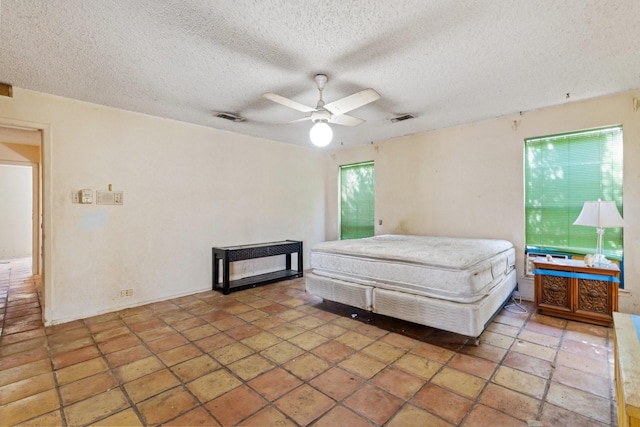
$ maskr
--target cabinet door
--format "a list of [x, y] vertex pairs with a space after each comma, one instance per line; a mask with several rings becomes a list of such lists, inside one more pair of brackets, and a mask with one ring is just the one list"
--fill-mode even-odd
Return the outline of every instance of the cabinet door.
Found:
[[612, 300], [611, 289], [612, 283], [604, 280], [590, 280], [577, 278], [576, 313], [593, 317], [602, 317], [607, 319], [611, 319], [612, 306], [611, 304]]
[[571, 296], [570, 279], [566, 277], [544, 275], [540, 275], [535, 277], [538, 278], [540, 284], [537, 290], [538, 294], [538, 307], [544, 309], [551, 309], [557, 311], [565, 311], [570, 312], [572, 311], [571, 302]]

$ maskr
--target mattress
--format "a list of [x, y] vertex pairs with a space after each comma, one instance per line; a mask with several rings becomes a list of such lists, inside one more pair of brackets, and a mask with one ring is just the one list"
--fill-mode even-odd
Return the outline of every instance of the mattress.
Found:
[[494, 239], [476, 239], [428, 236], [381, 235], [369, 238], [324, 242], [312, 247], [310, 254], [310, 265], [315, 276], [372, 287], [461, 303], [473, 303], [481, 300], [515, 270], [515, 249], [509, 241]]

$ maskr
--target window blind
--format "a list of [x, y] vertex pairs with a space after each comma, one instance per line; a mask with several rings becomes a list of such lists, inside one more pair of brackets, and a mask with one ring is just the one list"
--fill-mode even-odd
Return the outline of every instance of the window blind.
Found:
[[[607, 200], [614, 200], [622, 215], [623, 149], [622, 126], [610, 127], [535, 138], [525, 139], [525, 196], [526, 242], [527, 246], [579, 254], [594, 253], [597, 242], [596, 227], [574, 226], [573, 223], [581, 211], [584, 201]], [[622, 259], [623, 237], [621, 228], [605, 229], [603, 246], [605, 255], [610, 259]]]
[[355, 164], [342, 166], [340, 168], [340, 239], [349, 239], [374, 236], [374, 193], [375, 187], [374, 166], [373, 162]]

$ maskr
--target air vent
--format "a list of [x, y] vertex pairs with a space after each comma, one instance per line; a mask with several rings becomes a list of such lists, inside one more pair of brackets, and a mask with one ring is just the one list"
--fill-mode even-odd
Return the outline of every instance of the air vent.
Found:
[[395, 123], [411, 119], [415, 118], [416, 117], [410, 114], [405, 114], [391, 119], [391, 123]]
[[215, 113], [215, 117], [235, 122], [242, 122], [246, 120], [245, 118], [236, 115], [231, 113], [223, 112], [217, 112], [219, 113]]

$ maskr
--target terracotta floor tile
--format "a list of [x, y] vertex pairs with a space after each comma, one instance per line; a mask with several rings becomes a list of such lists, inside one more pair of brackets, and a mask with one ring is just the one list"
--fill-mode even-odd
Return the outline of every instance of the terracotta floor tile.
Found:
[[425, 381], [419, 378], [409, 374], [399, 369], [392, 367], [387, 367], [372, 379], [371, 382], [381, 388], [399, 397], [404, 400], [409, 400], [425, 383]]
[[218, 363], [208, 355], [204, 354], [173, 366], [171, 369], [183, 382], [187, 382], [212, 372], [220, 367], [220, 364]]
[[99, 420], [89, 425], [94, 426], [102, 426], [106, 427], [121, 426], [133, 427], [138, 426], [142, 426], [144, 425], [133, 410], [130, 408], [116, 413], [106, 418]]
[[339, 362], [355, 352], [352, 348], [338, 342], [334, 340], [331, 340], [311, 350], [312, 353], [334, 364]]
[[148, 343], [148, 348], [155, 353], [159, 353], [185, 344], [189, 341], [177, 333], [175, 333]]
[[334, 427], [338, 426], [351, 427], [371, 427], [371, 424], [363, 418], [352, 411], [342, 406], [336, 406], [324, 415], [314, 425], [314, 427]]
[[306, 329], [300, 326], [289, 323], [285, 323], [270, 329], [270, 332], [274, 335], [282, 339], [289, 339], [296, 336], [301, 334], [307, 331]]
[[486, 381], [480, 378], [461, 371], [445, 367], [432, 378], [432, 383], [439, 385], [444, 388], [448, 389], [470, 399], [475, 399], [480, 393], [485, 385]]
[[488, 384], [479, 400], [479, 402], [516, 418], [523, 420], [532, 420], [536, 419], [540, 406], [541, 402], [536, 399], [494, 384]]
[[277, 408], [290, 417], [300, 425], [306, 425], [318, 418], [334, 406], [334, 401], [325, 395], [307, 385], [304, 385], [288, 393], [275, 402]]
[[609, 399], [613, 398], [611, 391], [611, 382], [609, 378], [591, 374], [560, 365], [554, 370], [552, 380], [561, 384], [594, 394], [601, 397]]
[[442, 364], [446, 363], [454, 356], [455, 352], [448, 349], [431, 344], [427, 343], [420, 343], [414, 347], [411, 351], [411, 353], [436, 361]]
[[556, 361], [557, 365], [560, 365], [572, 368], [580, 371], [586, 373], [597, 375], [605, 378], [609, 378], [609, 367], [608, 362], [581, 356], [565, 351], [559, 351]]
[[450, 427], [454, 425], [443, 420], [428, 412], [410, 405], [404, 405], [385, 426], [390, 427], [421, 427], [425, 426], [434, 427]]
[[109, 391], [94, 396], [71, 405], [64, 407], [65, 416], [68, 424], [74, 426], [90, 424], [124, 409], [129, 407], [129, 404], [121, 390], [118, 387]]
[[552, 362], [544, 360], [517, 352], [512, 351], [508, 352], [503, 361], [503, 365], [511, 367], [546, 379], [550, 378], [553, 368]]
[[178, 415], [184, 413], [198, 405], [196, 401], [183, 387], [176, 387], [140, 403], [137, 406], [144, 419], [145, 425], [155, 425], [163, 423], [174, 418]]
[[335, 400], [338, 401], [342, 400], [364, 384], [361, 379], [339, 368], [332, 368], [313, 379], [309, 384], [331, 397]]
[[271, 333], [263, 331], [257, 334], [242, 340], [242, 343], [246, 345], [255, 351], [259, 352], [281, 342], [282, 339]]
[[473, 405], [473, 401], [432, 384], [428, 384], [415, 395], [411, 401], [415, 405], [441, 417], [451, 423], [458, 425], [466, 415]]
[[59, 407], [59, 399], [56, 391], [52, 389], [10, 403], [5, 405], [0, 406], [0, 419], [3, 425], [15, 425], [50, 412]]
[[276, 365], [268, 359], [256, 354], [255, 354], [228, 365], [228, 369], [243, 380], [247, 381], [273, 368]]
[[294, 422], [281, 412], [271, 406], [269, 406], [261, 410], [254, 415], [238, 424], [240, 426], [262, 427], [267, 426], [292, 427], [297, 426]]
[[253, 325], [249, 324], [245, 324], [228, 330], [225, 333], [234, 339], [240, 341], [258, 334], [263, 330]]
[[533, 343], [517, 339], [513, 344], [510, 349], [510, 350], [551, 362], [555, 359], [557, 351], [556, 349], [543, 346]]
[[330, 323], [317, 327], [312, 331], [327, 338], [333, 339], [342, 335], [348, 330], [337, 325]]
[[187, 344], [182, 346], [171, 349], [158, 354], [158, 356], [162, 362], [168, 366], [172, 366], [185, 361], [201, 355], [202, 351], [193, 344]]
[[400, 348], [381, 341], [377, 341], [362, 349], [362, 353], [366, 354], [375, 358], [387, 364], [389, 364], [395, 361], [403, 355], [405, 354], [406, 350]]
[[528, 423], [483, 405], [475, 405], [467, 417], [464, 423], [464, 427], [485, 427], [489, 426], [494, 427], [527, 427]]
[[371, 378], [384, 369], [387, 365], [371, 357], [359, 353], [355, 353], [339, 363], [339, 366], [344, 369], [363, 378], [367, 379]]
[[562, 343], [561, 350], [569, 352], [582, 357], [585, 357], [603, 361], [607, 361], [608, 357], [608, 349], [607, 345], [599, 345], [589, 341], [575, 341], [568, 338], [565, 338]]
[[134, 347], [128, 348], [104, 355], [111, 366], [115, 368], [143, 359], [147, 357], [151, 354], [147, 349], [147, 348], [141, 345], [139, 345]]
[[131, 399], [136, 403], [174, 387], [180, 384], [180, 381], [167, 369], [162, 369], [125, 384], [124, 387]]
[[116, 374], [122, 383], [126, 383], [164, 368], [164, 366], [156, 357], [150, 356], [149, 357], [121, 366], [115, 369]]
[[606, 425], [599, 422], [581, 415], [553, 405], [546, 402], [543, 406], [541, 420], [543, 426], [569, 426], [592, 427], [603, 427]]
[[234, 389], [219, 397], [208, 402], [205, 406], [212, 414], [212, 415], [224, 425], [236, 425], [241, 421], [256, 413], [266, 405], [267, 401], [249, 387], [243, 385]]
[[60, 387], [60, 394], [62, 399], [63, 405], [68, 405], [98, 394], [108, 391], [113, 388], [118, 386], [118, 382], [111, 373], [107, 371], [70, 383]]
[[209, 324], [206, 321], [198, 317], [191, 317], [172, 324], [173, 328], [178, 331], [185, 331], [196, 328], [196, 327]]
[[65, 367], [99, 357], [100, 356], [100, 352], [96, 346], [94, 345], [62, 353], [56, 354], [52, 359], [53, 364], [55, 369], [61, 369]]
[[331, 366], [328, 362], [310, 353], [305, 353], [305, 354], [286, 363], [281, 366], [299, 378], [305, 381], [312, 379], [326, 370]]
[[518, 334], [518, 339], [530, 342], [554, 349], [557, 349], [560, 343], [560, 337], [552, 336], [525, 329]]
[[20, 341], [15, 343], [0, 346], [0, 357], [4, 358], [8, 356], [27, 351], [45, 347], [47, 346], [47, 337], [41, 336], [24, 341]]
[[488, 325], [486, 330], [489, 331], [512, 337], [516, 337], [520, 331], [521, 328], [504, 324], [498, 323], [492, 323]]
[[54, 380], [53, 373], [47, 372], [18, 381], [10, 383], [0, 387], [0, 406], [49, 390], [54, 389], [55, 385]]
[[20, 423], [20, 427], [27, 427], [56, 426], [63, 426], [62, 415], [60, 409], [56, 409], [56, 410], [40, 416], [36, 417], [24, 422]]
[[537, 399], [541, 399], [545, 392], [547, 384], [546, 380], [540, 377], [518, 370], [504, 366], [500, 366], [497, 370], [492, 380], [495, 383], [504, 387], [533, 397]]
[[281, 368], [277, 367], [251, 380], [247, 384], [250, 386], [269, 401], [273, 401], [302, 384], [300, 380]]
[[56, 371], [56, 375], [59, 385], [64, 385], [96, 374], [108, 370], [108, 367], [105, 361], [100, 357], [75, 364]]
[[607, 424], [611, 424], [611, 401], [595, 395], [560, 384], [552, 381], [547, 394], [547, 402], [557, 406], [596, 420]]
[[613, 381], [613, 329], [541, 315], [530, 302], [522, 302], [528, 313], [502, 310], [482, 335], [480, 346], [463, 336], [324, 301], [306, 293], [304, 277], [225, 295], [218, 291], [208, 291], [44, 328], [34, 280], [25, 280], [15, 286], [4, 285], [0, 263], [0, 419], [27, 425], [145, 425], [156, 424], [179, 425], [341, 425], [432, 426], [457, 425], [526, 426], [526, 420], [540, 416], [543, 426], [616, 426]]
[[447, 365], [452, 368], [471, 374], [484, 379], [489, 379], [492, 375], [498, 365], [497, 363], [477, 357], [464, 354], [456, 353], [449, 361]]
[[396, 361], [393, 366], [425, 380], [430, 380], [443, 365], [431, 360], [411, 354], [406, 354]]
[[32, 362], [23, 364], [6, 369], [0, 370], [0, 386], [1, 386], [52, 371], [49, 359], [43, 359]]
[[19, 342], [34, 339], [32, 338], [46, 337], [45, 329], [44, 328], [40, 328], [10, 335], [7, 335], [0, 337], [0, 345], [2, 346]]
[[243, 383], [223, 369], [219, 369], [201, 377], [187, 384], [187, 386], [192, 393], [203, 403], [205, 403], [216, 398], [241, 385]]
[[210, 354], [212, 356], [219, 362], [224, 365], [232, 363], [249, 355], [255, 353], [252, 349], [239, 342], [235, 342], [222, 348], [219, 348], [211, 351]]
[[370, 420], [379, 425], [383, 424], [389, 420], [402, 405], [403, 401], [389, 393], [377, 387], [367, 384], [358, 390], [348, 398], [344, 400], [343, 404], [365, 418]]
[[171, 327], [165, 324], [165, 326], [153, 329], [146, 330], [137, 334], [141, 339], [147, 343], [163, 338], [170, 336], [177, 332]]
[[224, 333], [217, 333], [210, 336], [195, 341], [195, 345], [196, 345], [201, 349], [206, 352], [210, 352], [221, 348], [231, 344], [235, 343], [235, 340]]
[[235, 316], [229, 315], [231, 316], [226, 317], [222, 319], [211, 322], [213, 326], [222, 331], [226, 331], [233, 328], [246, 324], [245, 321]]
[[480, 337], [481, 344], [488, 344], [504, 349], [509, 349], [514, 342], [514, 338], [509, 336], [496, 333], [489, 331], [484, 331]]
[[508, 350], [494, 346], [487, 343], [485, 343], [481, 345], [465, 345], [460, 351], [462, 354], [466, 354], [472, 356], [479, 357], [494, 362], [499, 363]]

